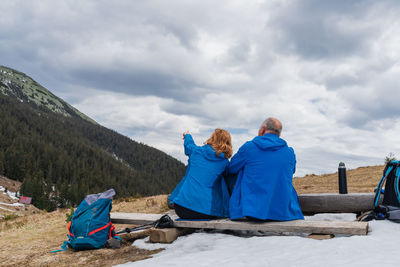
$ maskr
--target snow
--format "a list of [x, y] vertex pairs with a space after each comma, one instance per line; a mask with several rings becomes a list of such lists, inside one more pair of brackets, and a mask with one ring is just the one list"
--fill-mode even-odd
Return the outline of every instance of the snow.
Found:
[[[138, 240], [134, 242], [135, 246], [146, 249], [166, 248], [163, 251], [146, 260], [123, 264], [117, 266], [172, 266], [176, 267], [181, 266], [230, 266], [234, 267], [239, 266], [358, 266], [364, 267], [376, 265], [380, 266], [398, 266], [400, 261], [400, 253], [398, 253], [398, 246], [400, 238], [400, 225], [389, 221], [369, 221], [370, 233], [366, 236], [336, 237], [332, 239], [322, 240], [317, 240], [296, 236], [265, 236], [241, 237], [219, 233], [208, 233], [200, 232], [180, 237], [173, 244], [154, 244], [146, 243], [146, 240]], [[345, 221], [354, 220], [355, 214], [319, 214], [312, 217], [307, 217], [306, 220], [340, 220]]]
[[9, 204], [11, 203], [6, 203], [0, 202], [0, 205], [10, 206], [19, 207], [24, 207], [24, 204], [20, 203], [13, 203]]
[[305, 220], [314, 221], [355, 221], [356, 219], [356, 214], [352, 213], [318, 213], [320, 214], [316, 214], [313, 216], [305, 216]]
[[15, 212], [14, 211], [6, 208], [4, 208], [0, 206], [0, 209], [3, 210], [11, 212]]
[[3, 191], [3, 194], [8, 194], [10, 198], [15, 199], [13, 200], [18, 200], [18, 197], [16, 197], [16, 193], [14, 192], [9, 191], [5, 192], [5, 188], [2, 186], [0, 186], [0, 191]]

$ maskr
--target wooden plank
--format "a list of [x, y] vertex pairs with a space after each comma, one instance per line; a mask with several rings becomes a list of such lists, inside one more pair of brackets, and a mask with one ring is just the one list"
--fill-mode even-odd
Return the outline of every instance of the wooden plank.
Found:
[[[174, 226], [184, 228], [209, 229], [232, 230], [238, 230], [261, 231], [280, 234], [283, 233], [299, 233], [332, 234], [359, 235], [366, 235], [368, 232], [368, 222], [353, 222], [331, 221], [310, 221], [300, 220], [280, 222], [262, 222], [240, 221], [232, 221], [228, 219], [213, 220], [207, 221], [195, 221], [175, 220], [177, 219], [176, 215], [171, 215], [171, 217], [174, 221]], [[162, 216], [162, 214], [116, 213], [111, 213], [112, 222], [136, 224], [142, 224], [152, 222], [156, 220]]]
[[237, 230], [262, 231], [279, 234], [284, 233], [304, 233], [327, 234], [363, 235], [368, 233], [368, 222], [354, 222], [332, 221], [313, 221], [299, 220], [279, 222], [261, 222], [239, 221], [233, 221], [226, 219], [220, 219], [222, 220], [198, 221], [187, 221], [181, 220], [173, 222], [175, 227], [197, 228], [206, 229]]
[[126, 213], [112, 212], [111, 214], [110, 212], [111, 221], [116, 224], [135, 224], [140, 225], [153, 222], [159, 219], [163, 214], [155, 214], [135, 213]]
[[374, 209], [373, 202], [375, 194], [373, 193], [362, 193], [340, 194], [327, 193], [323, 194], [300, 194], [299, 199], [300, 205], [303, 213], [343, 213], [362, 212]]

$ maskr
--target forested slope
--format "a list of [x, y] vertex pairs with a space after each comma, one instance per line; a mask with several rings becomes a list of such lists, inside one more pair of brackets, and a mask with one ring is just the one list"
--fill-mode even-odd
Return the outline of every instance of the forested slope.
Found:
[[[0, 174], [9, 178], [23, 182], [21, 192], [25, 195], [33, 197], [34, 204], [40, 208], [51, 210], [58, 206], [63, 206], [79, 203], [84, 195], [91, 193], [96, 193], [112, 187], [117, 191], [117, 197], [137, 195], [152, 195], [170, 192], [184, 173], [186, 167], [181, 162], [154, 148], [136, 142], [109, 129], [95, 123], [90, 119], [44, 89], [38, 89], [50, 96], [44, 102], [40, 92], [33, 91], [32, 96], [36, 94], [45, 104], [35, 101], [28, 97], [24, 91], [27, 83], [7, 80], [0, 74]], [[60, 102], [64, 109], [56, 113], [51, 103]], [[21, 81], [30, 78], [22, 76]], [[24, 73], [15, 72], [20, 76]]]

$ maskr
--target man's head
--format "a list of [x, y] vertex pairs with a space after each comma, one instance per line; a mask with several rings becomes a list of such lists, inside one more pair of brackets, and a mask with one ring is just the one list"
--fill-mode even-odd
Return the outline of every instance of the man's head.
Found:
[[282, 129], [282, 124], [278, 119], [269, 117], [271, 118], [267, 118], [262, 124], [259, 130], [258, 135], [261, 136], [268, 133], [273, 133], [278, 135], [279, 136], [280, 136]]

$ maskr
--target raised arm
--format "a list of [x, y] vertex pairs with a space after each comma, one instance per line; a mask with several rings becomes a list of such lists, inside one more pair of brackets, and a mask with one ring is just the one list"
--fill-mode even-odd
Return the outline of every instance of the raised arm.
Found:
[[185, 135], [184, 133], [184, 151], [185, 155], [189, 156], [193, 151], [196, 146], [192, 137], [190, 134], [186, 133]]

